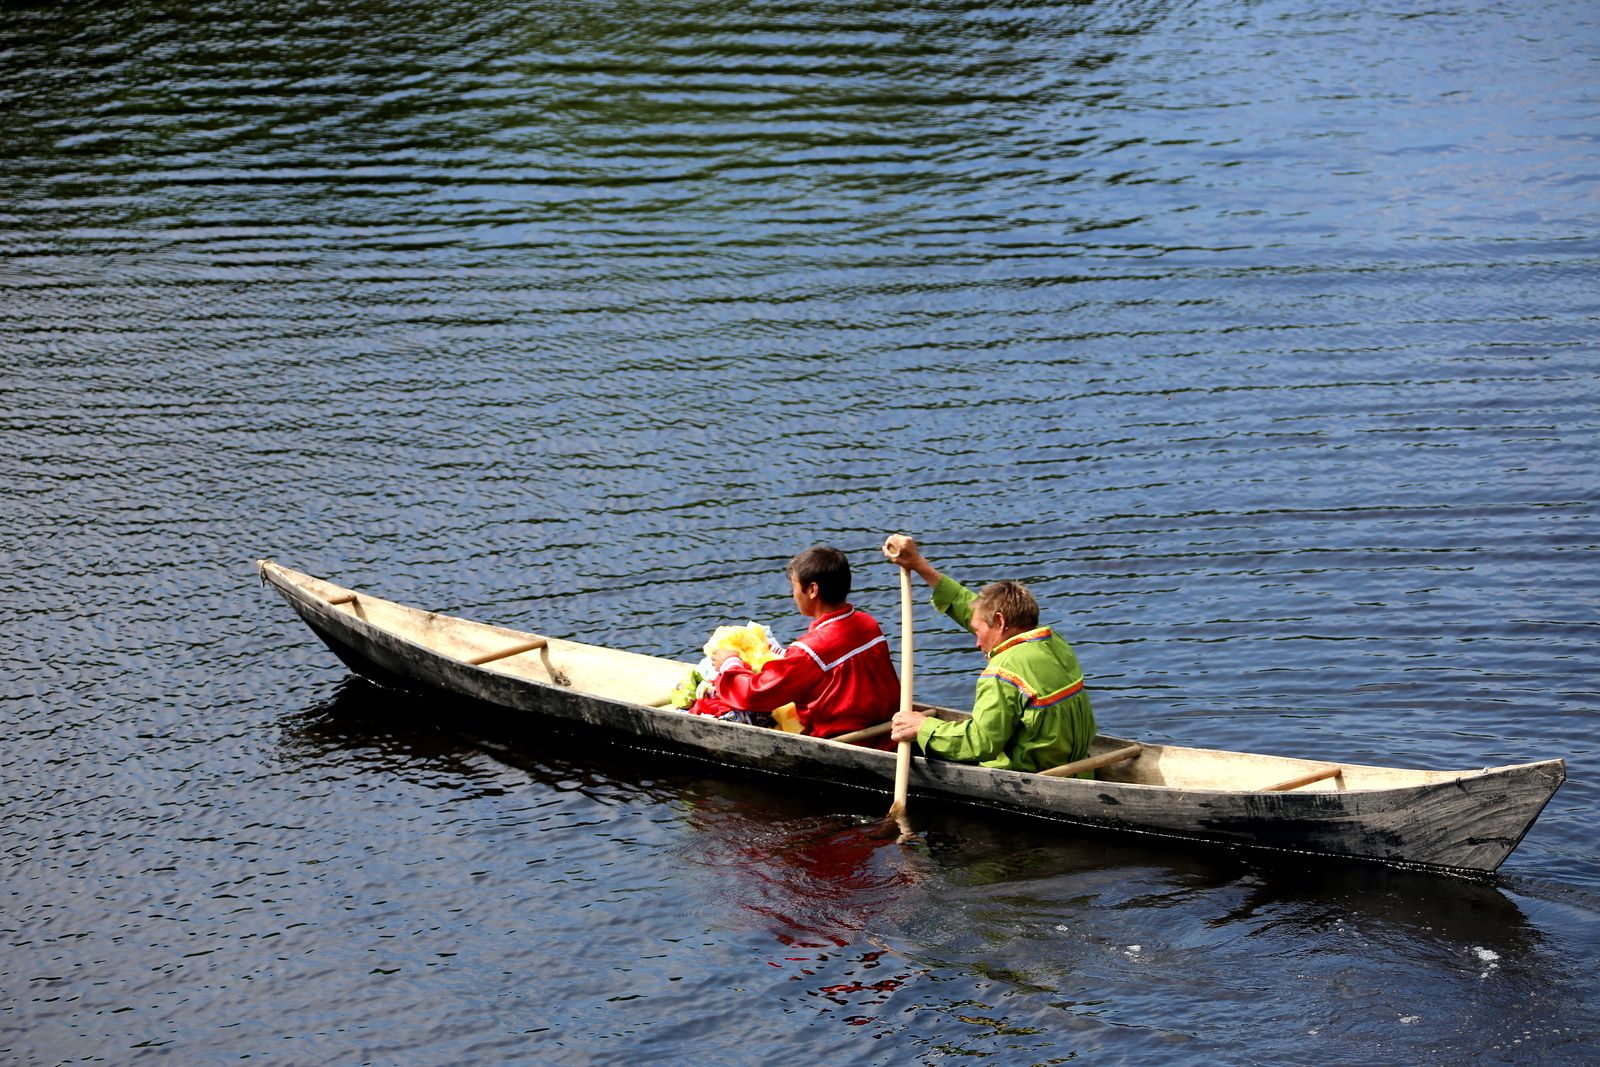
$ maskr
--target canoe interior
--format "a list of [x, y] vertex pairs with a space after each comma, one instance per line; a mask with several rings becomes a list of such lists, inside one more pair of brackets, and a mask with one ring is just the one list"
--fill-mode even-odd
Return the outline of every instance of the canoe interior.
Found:
[[[691, 663], [547, 637], [545, 646], [485, 662], [482, 669], [537, 683], [551, 684], [606, 700], [658, 709], [663, 716], [684, 714], [666, 706], [672, 691], [693, 667]], [[337, 611], [355, 616], [416, 645], [459, 660], [470, 660], [515, 649], [542, 635], [435, 613], [391, 602], [262, 561], [263, 577], [270, 571], [275, 582], [293, 585]], [[1335, 765], [1326, 762], [1268, 755], [1152, 744], [1131, 760], [1098, 769], [1094, 775], [1100, 781], [1198, 791], [1257, 792]], [[1445, 782], [1481, 772], [1403, 769], [1339, 763], [1340, 775], [1298, 786], [1296, 793], [1386, 791]], [[1132, 741], [1104, 734], [1094, 741], [1091, 756], [1132, 745]], [[963, 712], [929, 708], [943, 718], [962, 718]]]
[[[689, 673], [693, 664], [548, 637], [545, 647], [499, 658], [483, 665], [483, 669], [535, 682], [555, 685], [607, 699], [653, 707], [665, 707], [675, 686]], [[294, 584], [334, 607], [417, 645], [455, 659], [469, 660], [515, 648], [540, 635], [452, 617], [394, 603], [362, 593], [343, 603], [335, 603], [354, 591], [311, 577], [279, 569], [275, 573], [295, 579]]]

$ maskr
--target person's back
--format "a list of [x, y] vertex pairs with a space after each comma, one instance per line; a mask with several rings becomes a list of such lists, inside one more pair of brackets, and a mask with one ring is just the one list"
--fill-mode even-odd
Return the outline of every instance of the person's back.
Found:
[[733, 707], [756, 712], [769, 712], [793, 702], [805, 733], [828, 737], [888, 721], [898, 705], [899, 684], [885, 637], [873, 616], [849, 604], [850, 576], [848, 562], [839, 550], [817, 545], [794, 557], [787, 570], [797, 610], [813, 620], [805, 635], [791, 642], [781, 658], [768, 662], [757, 674], [734, 658], [720, 663], [715, 694]]
[[848, 604], [843, 610], [818, 618], [804, 636], [791, 643], [787, 654], [808, 656], [820, 675], [806, 702], [797, 702], [797, 709], [808, 734], [832, 736], [888, 721], [898, 706], [899, 684], [884, 634], [873, 616]]

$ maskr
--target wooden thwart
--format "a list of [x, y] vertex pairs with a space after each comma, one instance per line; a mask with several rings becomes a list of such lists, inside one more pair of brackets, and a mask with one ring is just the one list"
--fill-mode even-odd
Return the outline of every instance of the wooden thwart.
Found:
[[828, 739], [833, 741], [853, 744], [873, 739], [887, 735], [891, 729], [891, 723], [884, 722], [869, 727], [834, 736]]
[[1331, 766], [1307, 773], [1265, 788], [1260, 791], [1287, 791], [1342, 775], [1342, 767], [1336, 766]]
[[501, 650], [480, 655], [466, 660], [469, 665], [482, 665], [495, 661], [545, 647], [548, 642], [546, 638], [537, 637]]
[[356, 593], [346, 593], [341, 595], [330, 598], [327, 602], [333, 606], [338, 606], [349, 603], [354, 603], [357, 599]]
[[1083, 771], [1092, 770], [1133, 759], [1140, 755], [1143, 749], [1143, 745], [1135, 744], [1096, 756], [1093, 756], [1038, 772], [1042, 775], [1068, 777], [1073, 776]]

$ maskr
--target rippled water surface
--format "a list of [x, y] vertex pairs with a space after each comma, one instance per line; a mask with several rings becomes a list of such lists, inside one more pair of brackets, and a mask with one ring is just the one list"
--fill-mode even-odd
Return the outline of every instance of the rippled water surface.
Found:
[[[8, 4], [0, 12], [0, 722], [0, 1061], [345, 1063], [874, 1062], [1581, 1063], [1600, 1042], [1597, 653], [1600, 649], [1600, 16], [1592, 4], [1078, 3], [133, 3]], [[427, 608], [689, 659], [713, 625], [754, 618], [798, 634], [781, 566], [798, 547], [829, 540], [856, 559], [856, 603], [895, 625], [896, 575], [873, 550], [902, 528], [958, 579], [1024, 578], [1085, 662], [1102, 728], [1141, 739], [1408, 766], [1460, 768], [1564, 756], [1570, 779], [1489, 883], [1105, 837], [918, 800], [907, 846], [872, 837], [885, 796], [814, 789], [535, 728], [509, 736], [464, 727], [457, 708], [354, 680], [253, 576], [260, 556]], [[920, 610], [918, 695], [959, 705], [978, 662], [968, 640]]]

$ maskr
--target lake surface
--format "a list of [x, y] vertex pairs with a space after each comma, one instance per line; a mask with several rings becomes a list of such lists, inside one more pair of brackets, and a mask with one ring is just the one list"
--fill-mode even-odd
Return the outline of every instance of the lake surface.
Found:
[[[0, 1060], [13, 1063], [970, 1063], [1588, 1063], [1600, 1041], [1600, 752], [1600, 16], [1593, 4], [1075, 3], [135, 3], [6, 5], [0, 13], [0, 668]], [[888, 531], [914, 531], [935, 563], [969, 584], [1018, 576], [1080, 653], [1102, 729], [1143, 740], [1452, 769], [1564, 756], [1570, 780], [1490, 882], [1116, 838], [913, 799], [913, 842], [872, 838], [886, 796], [817, 789], [534, 728], [512, 737], [475, 734], [448, 702], [391, 693], [351, 677], [253, 574], [258, 556], [436, 610], [688, 660], [717, 624], [755, 619], [797, 636], [782, 565], [799, 547], [834, 542], [856, 561], [856, 603], [897, 628], [897, 574], [874, 554]], [[980, 661], [967, 636], [918, 608], [918, 697], [961, 705]]]

